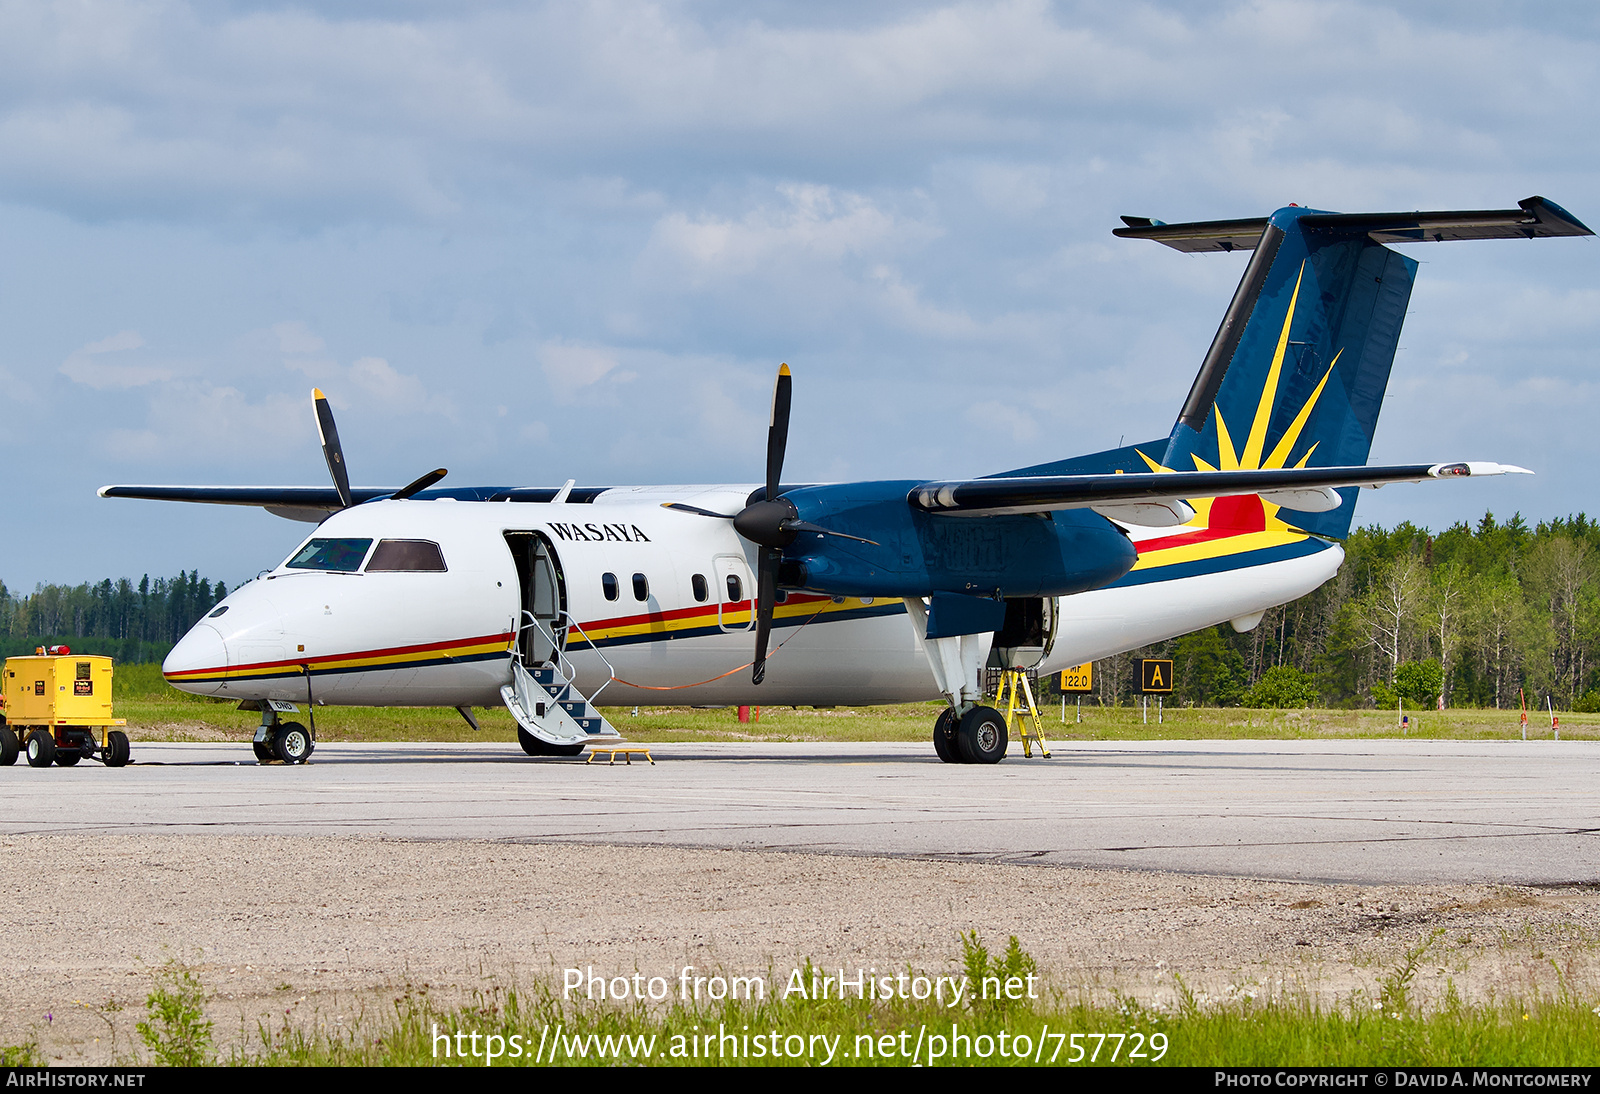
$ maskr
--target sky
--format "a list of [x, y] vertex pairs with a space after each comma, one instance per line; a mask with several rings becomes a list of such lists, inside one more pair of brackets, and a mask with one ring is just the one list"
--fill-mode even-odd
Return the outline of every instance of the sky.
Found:
[[[328, 392], [356, 485], [400, 485], [443, 465], [448, 486], [748, 482], [761, 478], [770, 387], [780, 361], [796, 376], [787, 482], [980, 475], [1166, 435], [1243, 268], [1244, 255], [1188, 255], [1109, 234], [1124, 213], [1175, 221], [1264, 215], [1291, 202], [1340, 211], [1505, 207], [1538, 193], [1600, 227], [1600, 8], [1580, 3], [1059, 3], [495, 2], [273, 3], [0, 0], [0, 468], [11, 501], [0, 524], [0, 580], [12, 589], [187, 570], [233, 585], [278, 562], [311, 528], [249, 509], [98, 499], [103, 483], [326, 484], [309, 391]], [[1421, 266], [1372, 461], [1496, 460], [1531, 467], [1538, 477], [1364, 490], [1357, 521], [1444, 527], [1461, 520], [1600, 512], [1589, 475], [1600, 402], [1600, 239], [1410, 245]]]

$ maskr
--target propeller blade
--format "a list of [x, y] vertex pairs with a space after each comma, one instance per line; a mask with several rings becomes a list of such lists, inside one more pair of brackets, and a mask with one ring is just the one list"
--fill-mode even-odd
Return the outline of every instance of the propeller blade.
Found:
[[792, 392], [792, 379], [788, 364], [781, 364], [776, 380], [769, 429], [766, 474], [766, 500], [771, 501], [776, 499], [783, 465], [788, 433]]
[[775, 608], [777, 572], [782, 558], [782, 547], [793, 540], [793, 533], [782, 527], [785, 521], [795, 516], [794, 505], [777, 499], [788, 434], [793, 382], [787, 363], [780, 365], [775, 384], [769, 429], [764, 500], [746, 507], [735, 519], [735, 529], [745, 538], [759, 545], [756, 605], [756, 648], [752, 671], [752, 685], [760, 685], [764, 679], [767, 650]]
[[729, 520], [735, 519], [735, 515], [718, 513], [679, 502], [662, 503], [663, 508], [704, 516]]
[[350, 507], [353, 503], [346, 466], [331, 408], [324, 394], [318, 389], [313, 389], [313, 396], [319, 435], [328, 467], [343, 509]]
[[420, 477], [400, 490], [391, 495], [391, 500], [404, 500], [412, 497], [419, 492], [428, 488], [444, 478], [447, 474], [447, 469], [438, 468]]
[[756, 649], [752, 672], [752, 685], [759, 685], [764, 681], [768, 643], [771, 630], [776, 596], [776, 576], [782, 553], [780, 548], [762, 547], [759, 554], [756, 611]]

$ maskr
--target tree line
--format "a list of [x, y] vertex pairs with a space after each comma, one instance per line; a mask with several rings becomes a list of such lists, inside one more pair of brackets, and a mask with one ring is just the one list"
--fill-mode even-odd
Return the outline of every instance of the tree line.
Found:
[[151, 579], [147, 574], [136, 583], [127, 578], [75, 585], [38, 585], [31, 594], [16, 595], [0, 581], [0, 656], [28, 654], [41, 645], [69, 644], [76, 652], [107, 654], [124, 663], [159, 662], [183, 634], [228, 594], [225, 584], [180, 571], [175, 577]]
[[1489, 512], [1474, 527], [1461, 522], [1436, 535], [1406, 522], [1388, 531], [1375, 525], [1357, 530], [1344, 542], [1346, 558], [1336, 577], [1306, 596], [1267, 612], [1256, 627], [1241, 634], [1225, 624], [1096, 663], [1097, 687], [1102, 703], [1130, 702], [1138, 687], [1138, 661], [1149, 656], [1174, 659], [1175, 700], [1197, 705], [1391, 707], [1402, 699], [1413, 705], [1515, 708], [1522, 701], [1543, 707], [1547, 696], [1557, 709], [1600, 711], [1600, 523], [1581, 514], [1529, 526], [1519, 514], [1501, 523]]

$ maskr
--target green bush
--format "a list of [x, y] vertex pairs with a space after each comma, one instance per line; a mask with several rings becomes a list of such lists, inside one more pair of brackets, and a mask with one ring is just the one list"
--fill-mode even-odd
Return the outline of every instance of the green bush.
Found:
[[1321, 704], [1321, 694], [1316, 678], [1292, 666], [1283, 665], [1269, 668], [1255, 685], [1244, 694], [1241, 701], [1243, 706], [1255, 708], [1303, 708]]
[[1443, 686], [1443, 675], [1440, 662], [1434, 658], [1423, 661], [1403, 663], [1396, 668], [1393, 690], [1396, 694], [1417, 705], [1431, 708], [1436, 706]]
[[173, 959], [155, 972], [155, 985], [146, 1002], [147, 1020], [137, 1023], [136, 1029], [156, 1064], [163, 1066], [201, 1067], [212, 1062], [212, 1023], [204, 1014], [205, 991], [191, 969]]

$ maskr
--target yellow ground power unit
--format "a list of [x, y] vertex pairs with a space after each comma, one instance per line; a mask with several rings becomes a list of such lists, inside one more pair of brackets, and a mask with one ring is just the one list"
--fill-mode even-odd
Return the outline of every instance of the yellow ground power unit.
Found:
[[4, 708], [0, 713], [0, 765], [12, 765], [21, 751], [33, 767], [72, 766], [87, 756], [98, 757], [109, 768], [128, 764], [131, 750], [128, 736], [120, 729], [127, 721], [113, 717], [112, 692], [113, 668], [111, 657], [69, 654], [9, 657], [2, 668]]

